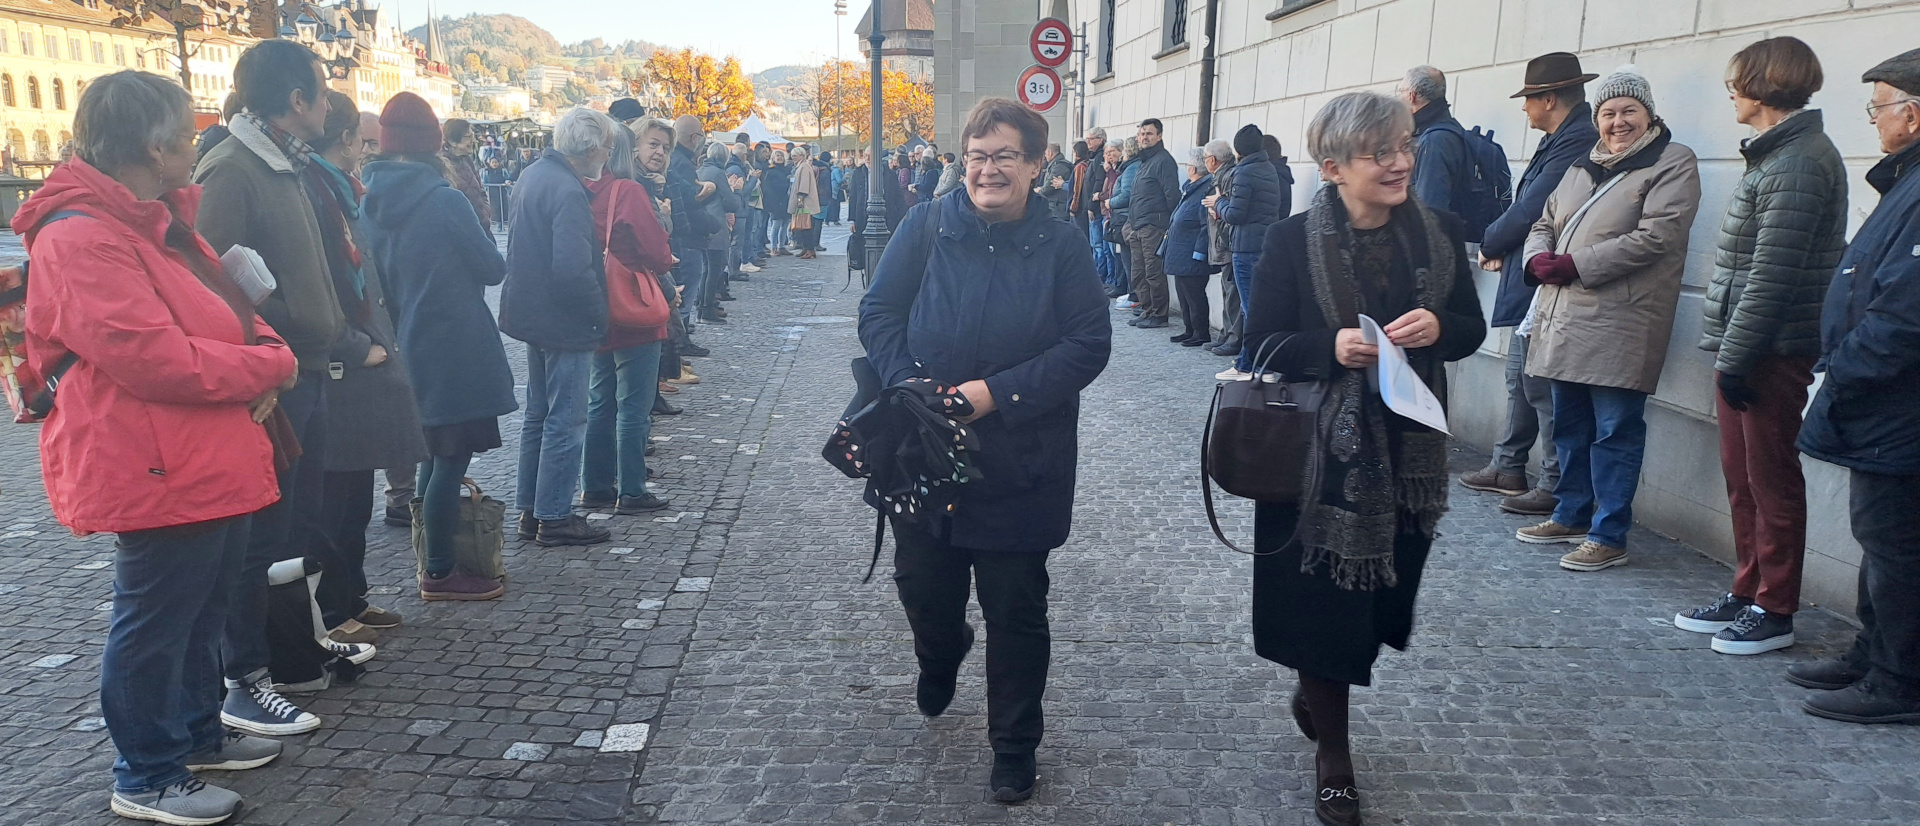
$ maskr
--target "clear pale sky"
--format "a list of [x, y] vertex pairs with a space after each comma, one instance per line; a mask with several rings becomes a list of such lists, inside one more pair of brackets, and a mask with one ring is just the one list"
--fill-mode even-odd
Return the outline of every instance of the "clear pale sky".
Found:
[[[780, 65], [818, 63], [834, 57], [836, 24], [841, 25], [841, 57], [859, 60], [859, 44], [854, 41], [853, 29], [869, 0], [848, 0], [848, 16], [836, 18], [832, 0], [544, 0], [434, 0], [433, 6], [441, 17], [457, 17], [472, 13], [507, 13], [530, 19], [565, 44], [599, 37], [612, 44], [631, 39], [678, 47], [692, 47], [716, 54], [737, 56], [749, 73]], [[397, 11], [405, 28], [421, 25], [427, 17], [428, 0], [384, 0], [378, 4]]]

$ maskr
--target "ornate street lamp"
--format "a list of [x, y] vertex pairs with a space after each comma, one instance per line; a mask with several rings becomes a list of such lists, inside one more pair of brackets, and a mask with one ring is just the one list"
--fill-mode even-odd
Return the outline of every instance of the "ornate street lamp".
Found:
[[872, 0], [870, 11], [870, 91], [869, 192], [867, 204], [867, 219], [864, 227], [866, 279], [870, 285], [878, 265], [880, 256], [888, 242], [890, 231], [886, 224], [885, 190], [882, 175], [888, 173], [881, 168], [884, 142], [883, 125], [883, 77], [882, 48], [885, 39], [882, 22], [882, 6], [886, 0]]

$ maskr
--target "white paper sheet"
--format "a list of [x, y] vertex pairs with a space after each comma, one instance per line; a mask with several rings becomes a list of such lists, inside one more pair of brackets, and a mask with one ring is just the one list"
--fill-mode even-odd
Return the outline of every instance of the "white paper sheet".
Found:
[[1363, 313], [1359, 319], [1364, 341], [1378, 346], [1379, 358], [1376, 366], [1369, 368], [1370, 378], [1375, 383], [1382, 398], [1391, 410], [1407, 418], [1449, 435], [1445, 409], [1409, 364], [1404, 349], [1388, 340], [1380, 324]]

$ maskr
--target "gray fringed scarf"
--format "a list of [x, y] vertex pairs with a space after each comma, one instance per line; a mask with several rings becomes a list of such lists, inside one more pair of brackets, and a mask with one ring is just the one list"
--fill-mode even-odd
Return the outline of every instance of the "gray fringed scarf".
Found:
[[[1349, 370], [1331, 383], [1329, 395], [1320, 412], [1319, 431], [1324, 437], [1319, 495], [1303, 503], [1303, 572], [1311, 574], [1325, 562], [1338, 588], [1366, 591], [1397, 585], [1394, 548], [1397, 533], [1414, 531], [1431, 538], [1447, 506], [1446, 435], [1420, 426], [1397, 434], [1397, 451], [1384, 403], [1370, 395], [1366, 370]], [[1327, 324], [1334, 329], [1358, 327], [1362, 301], [1350, 251], [1348, 219], [1335, 187], [1328, 185], [1315, 192], [1306, 224], [1308, 263], [1314, 298]], [[1435, 311], [1444, 305], [1453, 281], [1454, 247], [1431, 211], [1412, 199], [1392, 211], [1390, 224], [1414, 282], [1415, 306]], [[1417, 350], [1408, 354], [1414, 370], [1445, 404], [1445, 372], [1438, 358]]]

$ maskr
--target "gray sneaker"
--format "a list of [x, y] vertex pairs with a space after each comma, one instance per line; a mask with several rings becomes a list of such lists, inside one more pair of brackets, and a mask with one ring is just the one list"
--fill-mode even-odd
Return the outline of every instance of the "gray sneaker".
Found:
[[115, 790], [110, 801], [110, 810], [124, 818], [184, 826], [202, 826], [224, 822], [236, 814], [242, 802], [241, 796], [232, 791], [208, 784], [196, 778], [191, 778], [146, 794], [129, 794]]
[[283, 748], [280, 741], [249, 736], [237, 731], [228, 730], [222, 740], [214, 749], [189, 755], [185, 762], [188, 771], [236, 771], [256, 768], [271, 762], [282, 754]]

